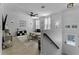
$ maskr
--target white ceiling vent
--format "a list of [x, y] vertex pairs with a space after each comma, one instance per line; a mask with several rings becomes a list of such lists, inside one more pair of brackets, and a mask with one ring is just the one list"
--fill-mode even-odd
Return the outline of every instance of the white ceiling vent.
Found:
[[71, 8], [74, 7], [74, 3], [68, 3], [67, 6], [67, 8]]

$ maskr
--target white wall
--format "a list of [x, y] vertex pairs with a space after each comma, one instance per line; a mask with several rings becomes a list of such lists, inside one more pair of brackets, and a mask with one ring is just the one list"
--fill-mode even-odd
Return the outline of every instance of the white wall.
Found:
[[[8, 27], [12, 35], [15, 36], [15, 34], [17, 30], [17, 28], [19, 28], [19, 30], [23, 30], [24, 29], [25, 30], [26, 28], [27, 32], [32, 32], [33, 31], [32, 26], [33, 26], [33, 22], [32, 18], [28, 15], [24, 13], [20, 12], [15, 12], [17, 11], [13, 12], [5, 12], [4, 10], [5, 14], [8, 14], [6, 25], [6, 27]], [[26, 22], [26, 26], [25, 27], [21, 27], [21, 28], [18, 26], [20, 26], [19, 22], [20, 20], [24, 20]], [[12, 24], [12, 22], [13, 22], [13, 23]]]
[[[23, 30], [24, 29], [25, 30], [26, 29], [28, 33], [34, 31], [33, 24], [33, 19], [28, 15], [26, 15], [28, 14], [23, 11], [26, 9], [22, 9], [27, 7], [25, 6], [26, 7], [22, 6], [24, 8], [20, 8], [22, 7], [17, 4], [3, 4], [4, 11], [3, 15], [6, 16], [4, 15], [8, 14], [6, 25], [6, 27], [8, 27], [12, 35], [15, 36], [15, 34], [17, 30], [18, 27], [20, 29], [18, 30]], [[24, 20], [26, 22], [26, 26], [24, 27], [19, 27], [20, 24], [19, 23], [20, 20]]]
[[[63, 14], [63, 38], [62, 51], [64, 54], [71, 54], [69, 55], [74, 54], [72, 55], [78, 54], [79, 56], [79, 7], [72, 7], [74, 8], [70, 8], [64, 11]], [[75, 40], [76, 38], [76, 46], [67, 45], [65, 42], [68, 38], [68, 35], [75, 35], [76, 36]], [[70, 25], [71, 27], [69, 28], [65, 28], [65, 25]], [[77, 28], [72, 28], [72, 24], [73, 25], [77, 25]]]
[[[16, 12], [12, 13], [14, 12], [10, 13], [8, 13], [7, 23], [6, 23], [12, 34], [12, 35], [16, 35], [15, 34], [17, 30], [18, 27], [20, 31], [21, 30], [25, 30], [26, 28], [27, 32], [29, 32], [33, 31], [32, 27], [30, 26], [33, 26], [32, 19], [31, 17], [26, 14]], [[26, 22], [26, 26], [25, 27], [21, 27], [20, 29], [19, 25], [20, 26], [19, 22], [20, 20], [24, 20]], [[14, 23], [11, 23], [12, 22]]]

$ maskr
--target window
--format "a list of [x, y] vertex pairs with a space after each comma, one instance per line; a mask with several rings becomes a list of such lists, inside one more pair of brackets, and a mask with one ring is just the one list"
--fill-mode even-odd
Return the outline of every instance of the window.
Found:
[[26, 27], [26, 21], [24, 20], [20, 20], [19, 23], [19, 27]]
[[45, 20], [45, 25], [44, 29], [47, 30], [51, 29], [51, 21], [50, 17], [46, 17]]
[[40, 20], [36, 20], [36, 29], [40, 29]]

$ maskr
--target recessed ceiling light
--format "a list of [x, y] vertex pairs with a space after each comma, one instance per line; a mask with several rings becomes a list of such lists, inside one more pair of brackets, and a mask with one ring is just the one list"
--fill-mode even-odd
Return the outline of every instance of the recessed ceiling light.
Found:
[[45, 6], [41, 6], [41, 8], [45, 8]]

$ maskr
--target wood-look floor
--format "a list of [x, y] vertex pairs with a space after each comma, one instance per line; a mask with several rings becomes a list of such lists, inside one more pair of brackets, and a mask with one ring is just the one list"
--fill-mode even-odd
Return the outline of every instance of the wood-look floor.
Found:
[[15, 37], [13, 39], [13, 44], [12, 42], [13, 46], [9, 48], [3, 50], [2, 53], [4, 55], [38, 55], [39, 54], [38, 47], [38, 42], [36, 41], [31, 40], [31, 41], [22, 42]]

